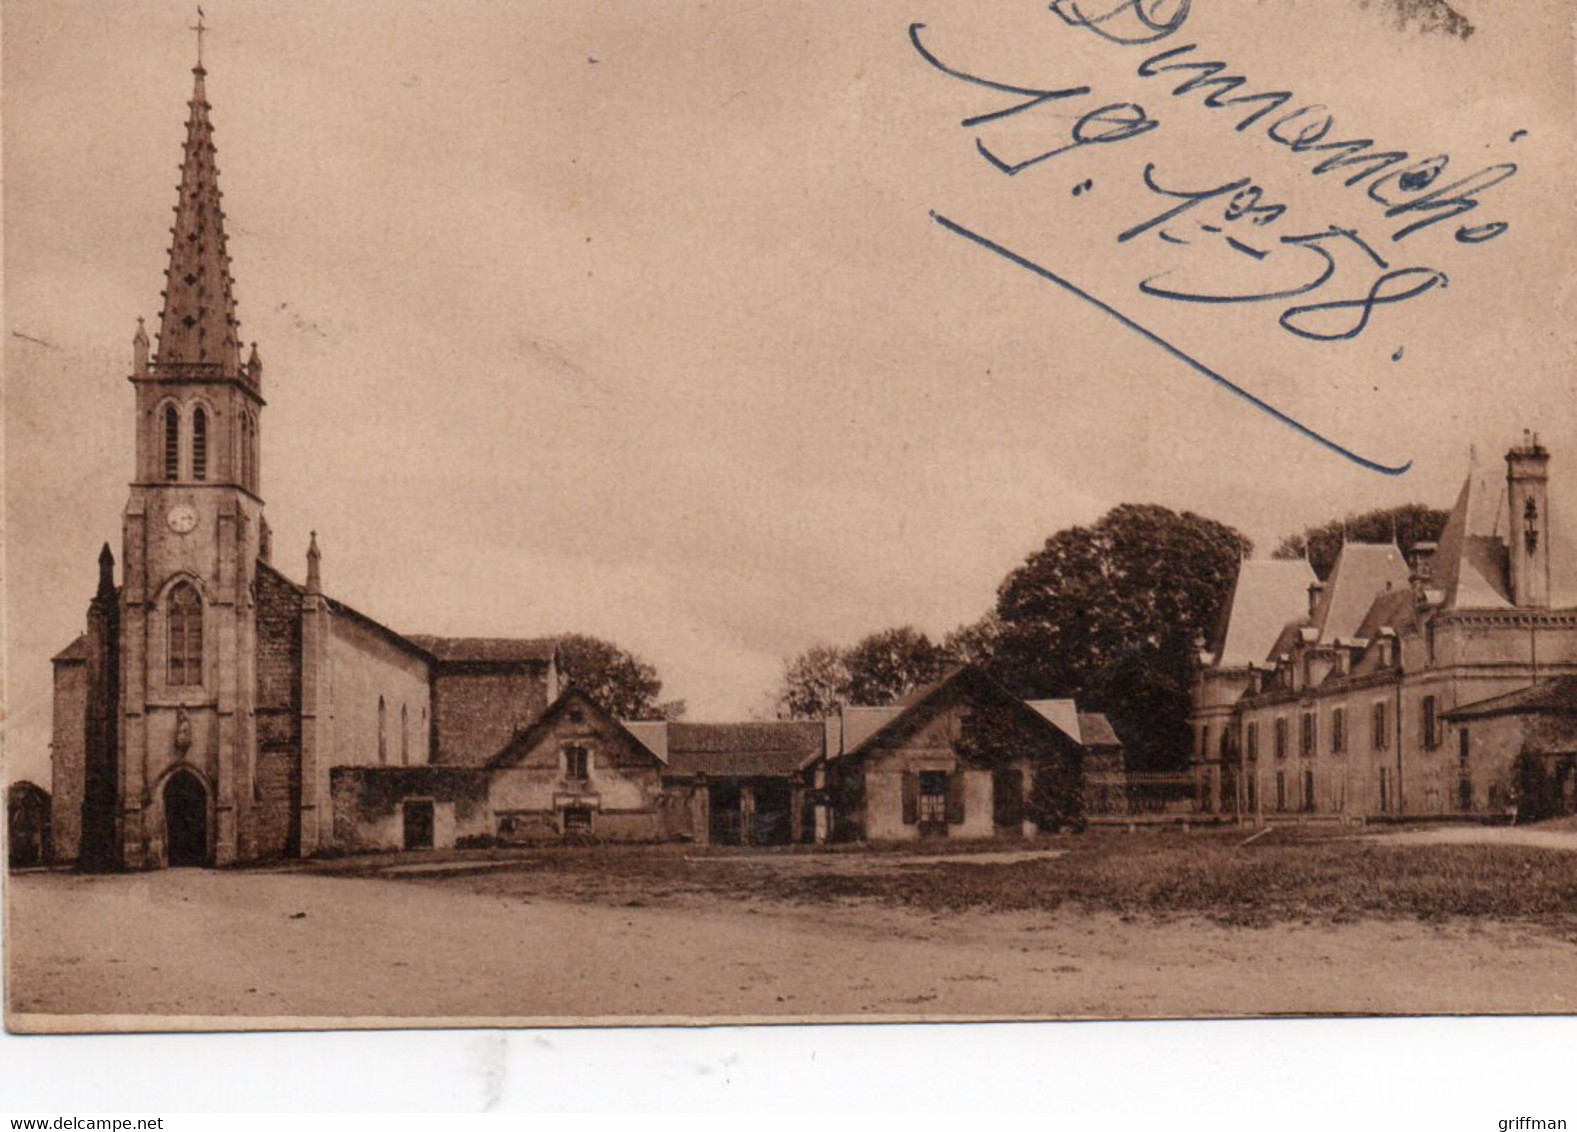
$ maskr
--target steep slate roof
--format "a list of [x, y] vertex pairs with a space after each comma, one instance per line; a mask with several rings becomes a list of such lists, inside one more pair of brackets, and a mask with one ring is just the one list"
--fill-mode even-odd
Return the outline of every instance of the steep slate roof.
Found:
[[1377, 598], [1388, 592], [1410, 592], [1408, 568], [1400, 550], [1394, 543], [1374, 544], [1348, 542], [1344, 544], [1312, 614], [1312, 622], [1318, 630], [1320, 643], [1334, 643], [1337, 639], [1359, 637], [1359, 631]]
[[557, 641], [552, 638], [526, 639], [502, 638], [452, 638], [424, 635], [412, 635], [408, 639], [442, 663], [482, 663], [495, 664], [528, 663], [545, 664], [553, 660], [557, 651]]
[[1317, 580], [1308, 562], [1303, 559], [1288, 560], [1250, 560], [1241, 562], [1220, 634], [1217, 666], [1240, 667], [1263, 661], [1275, 652], [1274, 646], [1289, 619], [1300, 617], [1308, 610], [1308, 587]]
[[1506, 512], [1504, 475], [1496, 476], [1493, 470], [1473, 464], [1470, 470], [1440, 538], [1430, 585], [1444, 592], [1444, 608], [1510, 608], [1511, 598], [1508, 582], [1506, 540], [1510, 522]]
[[1577, 677], [1569, 676], [1540, 683], [1502, 695], [1460, 706], [1443, 713], [1444, 718], [1454, 720], [1486, 717], [1503, 714], [1540, 713], [1577, 714]]
[[716, 777], [789, 776], [824, 752], [825, 727], [820, 720], [740, 723], [667, 723], [668, 772], [675, 774], [705, 774]]
[[84, 663], [87, 658], [87, 635], [83, 633], [74, 638], [69, 644], [52, 658], [52, 663], [62, 664], [71, 663]]

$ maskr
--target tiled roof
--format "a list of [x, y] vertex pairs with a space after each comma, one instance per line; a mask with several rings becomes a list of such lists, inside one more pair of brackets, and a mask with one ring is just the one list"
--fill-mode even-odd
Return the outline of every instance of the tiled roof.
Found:
[[1080, 712], [1078, 718], [1083, 745], [1087, 747], [1108, 747], [1121, 746], [1121, 742], [1104, 714]]
[[1568, 677], [1542, 682], [1509, 693], [1460, 706], [1443, 713], [1445, 719], [1462, 719], [1521, 713], [1566, 713], [1577, 714], [1577, 677]]
[[69, 663], [84, 662], [87, 658], [87, 635], [81, 633], [51, 659], [53, 663]]
[[898, 705], [872, 706], [844, 706], [841, 715], [842, 722], [841, 745], [832, 753], [837, 754], [856, 749], [870, 736], [896, 718], [904, 709]]
[[1242, 562], [1227, 607], [1226, 621], [1220, 634], [1218, 666], [1239, 667], [1264, 661], [1270, 655], [1283, 627], [1291, 619], [1304, 616], [1308, 608], [1308, 587], [1316, 578], [1307, 560], [1254, 560]]
[[557, 642], [552, 638], [525, 639], [505, 638], [452, 638], [424, 635], [410, 635], [408, 639], [443, 663], [486, 663], [490, 664], [531, 663], [545, 664], [553, 659], [557, 650]]
[[1073, 741], [1082, 743], [1080, 723], [1076, 704], [1073, 699], [1046, 699], [1026, 701], [1027, 706], [1056, 726]]
[[738, 723], [667, 723], [668, 772], [675, 774], [705, 774], [716, 777], [788, 776], [821, 754], [824, 748], [825, 728], [821, 720]]

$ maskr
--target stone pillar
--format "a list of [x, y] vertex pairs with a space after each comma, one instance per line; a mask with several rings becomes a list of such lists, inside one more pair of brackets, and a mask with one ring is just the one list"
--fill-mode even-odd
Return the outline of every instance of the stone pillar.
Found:
[[700, 846], [710, 845], [710, 794], [708, 785], [704, 776], [699, 776], [692, 790], [692, 812], [694, 824], [694, 842]]
[[751, 828], [751, 820], [755, 810], [754, 786], [747, 782], [741, 784], [739, 797], [740, 841], [741, 845], [748, 845], [753, 844]]
[[803, 837], [803, 813], [805, 789], [797, 784], [791, 787], [790, 816], [790, 839], [792, 844], [799, 844]]

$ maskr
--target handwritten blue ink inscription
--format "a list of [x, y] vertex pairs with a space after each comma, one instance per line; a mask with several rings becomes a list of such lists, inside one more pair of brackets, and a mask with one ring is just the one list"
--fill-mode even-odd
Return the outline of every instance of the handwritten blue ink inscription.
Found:
[[[971, 138], [974, 155], [993, 173], [1022, 180], [1025, 209], [1046, 207], [1030, 187], [1044, 168], [1066, 166], [1057, 179], [1058, 192], [1080, 198], [1096, 184], [1083, 168], [1097, 152], [1133, 154], [1133, 180], [1117, 199], [1149, 201], [1148, 208], [1114, 224], [1108, 234], [1115, 252], [1133, 258], [1133, 303], [1124, 303], [1120, 293], [1099, 297], [1069, 275], [1068, 255], [1055, 248], [1009, 248], [997, 239], [933, 210], [937, 225], [1092, 306], [1188, 368], [1335, 455], [1383, 475], [1402, 475], [1411, 465], [1366, 457], [1277, 408], [1140, 322], [1134, 313], [1149, 299], [1196, 309], [1263, 310], [1267, 346], [1280, 336], [1326, 350], [1378, 331], [1400, 311], [1446, 291], [1452, 280], [1440, 265], [1448, 250], [1490, 245], [1510, 229], [1505, 219], [1475, 215], [1519, 169], [1511, 162], [1486, 164], [1462, 176], [1449, 153], [1417, 156], [1340, 126], [1335, 113], [1291, 90], [1253, 81], [1200, 43], [1174, 43], [1193, 13], [1193, 0], [1053, 0], [1048, 9], [1066, 35], [1091, 36], [1095, 49], [1133, 67], [1123, 95], [1074, 74], [1040, 82], [949, 59], [941, 36], [919, 21], [908, 27], [909, 40], [918, 58], [939, 75], [982, 93], [983, 103], [957, 123]], [[1197, 148], [1175, 147], [1146, 161], [1147, 138], [1164, 129], [1176, 107], [1263, 147], [1264, 173], [1241, 169], [1207, 179], [1200, 177]], [[1339, 194], [1337, 215], [1309, 215], [1314, 186], [1330, 183]], [[1036, 126], [1037, 132], [1002, 133], [1007, 124]], [[1385, 346], [1384, 353], [1396, 362], [1405, 348]], [[1442, 234], [1446, 242], [1423, 247], [1419, 241]]]

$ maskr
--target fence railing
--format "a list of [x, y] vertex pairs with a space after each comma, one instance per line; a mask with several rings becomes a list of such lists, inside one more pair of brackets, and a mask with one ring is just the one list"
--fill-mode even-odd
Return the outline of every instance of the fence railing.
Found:
[[1089, 816], [1127, 816], [1165, 814], [1186, 814], [1195, 811], [1197, 789], [1194, 777], [1187, 773], [1117, 773], [1088, 775], [1085, 780], [1084, 795], [1085, 812]]

